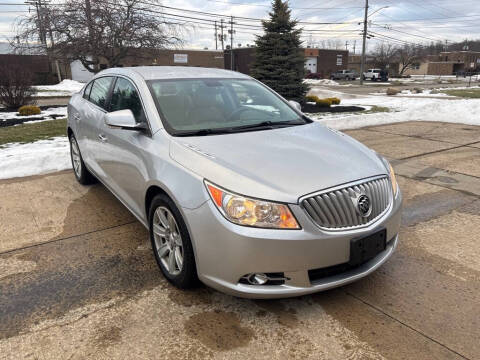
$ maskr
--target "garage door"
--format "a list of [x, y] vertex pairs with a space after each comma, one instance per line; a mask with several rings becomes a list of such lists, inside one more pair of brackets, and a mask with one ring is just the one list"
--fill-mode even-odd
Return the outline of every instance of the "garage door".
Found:
[[312, 73], [316, 73], [317, 71], [317, 57], [306, 57], [305, 64], [305, 69], [309, 70]]

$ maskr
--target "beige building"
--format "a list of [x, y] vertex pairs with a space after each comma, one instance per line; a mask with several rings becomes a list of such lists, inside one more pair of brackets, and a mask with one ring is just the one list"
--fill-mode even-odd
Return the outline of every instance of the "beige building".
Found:
[[480, 52], [470, 51], [456, 51], [452, 52], [442, 52], [437, 55], [430, 55], [422, 62], [418, 64], [418, 66], [412, 69], [408, 69], [405, 73], [407, 75], [450, 75], [463, 74], [467, 72], [476, 72], [480, 71]]

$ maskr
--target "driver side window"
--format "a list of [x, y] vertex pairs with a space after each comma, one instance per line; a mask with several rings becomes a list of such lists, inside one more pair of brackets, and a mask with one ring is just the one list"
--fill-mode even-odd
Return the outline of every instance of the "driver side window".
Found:
[[121, 110], [130, 109], [134, 115], [137, 122], [141, 123], [146, 121], [141, 100], [137, 91], [133, 84], [129, 81], [123, 78], [118, 77], [116, 82], [112, 93], [110, 107], [109, 111], [116, 111]]

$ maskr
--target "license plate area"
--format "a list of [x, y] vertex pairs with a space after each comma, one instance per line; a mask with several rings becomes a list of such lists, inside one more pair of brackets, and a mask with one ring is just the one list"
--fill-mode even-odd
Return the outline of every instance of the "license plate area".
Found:
[[351, 266], [358, 266], [370, 260], [380, 253], [386, 249], [386, 229], [384, 229], [365, 237], [356, 239], [352, 239], [350, 243], [350, 260], [348, 264]]

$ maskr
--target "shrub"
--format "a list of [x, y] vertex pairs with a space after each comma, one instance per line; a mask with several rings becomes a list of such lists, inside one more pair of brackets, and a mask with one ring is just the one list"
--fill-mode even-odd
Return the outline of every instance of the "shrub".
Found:
[[307, 103], [308, 102], [316, 102], [320, 99], [317, 96], [313, 95], [309, 95], [305, 97]]
[[413, 91], [415, 93], [420, 94], [418, 93], [423, 93], [423, 89], [421, 88], [414, 88]]
[[316, 102], [316, 106], [319, 107], [330, 107], [332, 103], [330, 99], [318, 99]]
[[392, 96], [397, 94], [401, 91], [393, 88], [387, 88], [386, 93], [387, 95]]
[[32, 105], [25, 105], [21, 107], [18, 110], [19, 115], [23, 116], [36, 115], [40, 114], [41, 113], [41, 109], [39, 107]]
[[341, 101], [340, 99], [336, 97], [331, 97], [333, 98], [328, 98], [326, 99], [330, 101], [332, 105], [339, 105]]
[[33, 97], [35, 91], [33, 87], [32, 77], [32, 73], [24, 68], [16, 64], [10, 64], [8, 65], [4, 65], [0, 67], [0, 105], [4, 106], [8, 109], [16, 109], [25, 104], [34, 104]]

